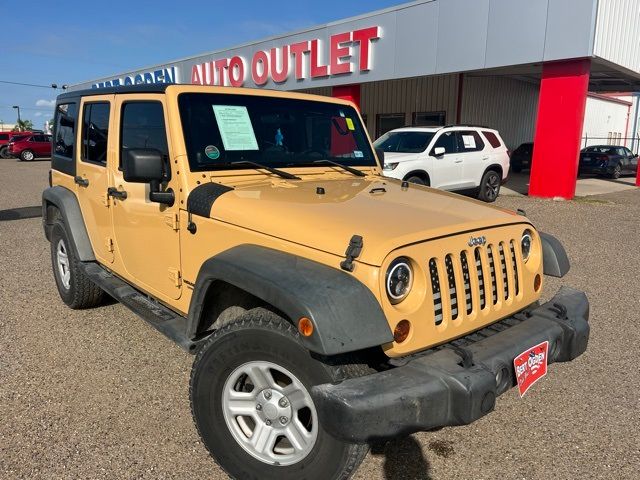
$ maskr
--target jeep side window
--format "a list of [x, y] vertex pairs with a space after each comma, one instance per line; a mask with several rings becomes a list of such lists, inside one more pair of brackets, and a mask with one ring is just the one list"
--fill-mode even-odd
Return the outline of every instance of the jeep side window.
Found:
[[96, 163], [105, 166], [107, 159], [107, 145], [109, 121], [110, 104], [107, 102], [100, 102], [98, 103], [89, 103], [85, 104], [84, 108], [82, 128], [82, 161]]
[[77, 107], [76, 103], [59, 104], [56, 110], [55, 133], [55, 141], [54, 150], [56, 155], [71, 159], [73, 158], [75, 138], [75, 122]]
[[432, 149], [432, 153], [435, 148], [441, 147], [445, 149], [445, 154], [457, 153], [457, 147], [456, 132], [452, 131], [441, 133]]
[[165, 124], [162, 103], [155, 101], [134, 101], [125, 103], [122, 105], [121, 124], [120, 167], [129, 149], [155, 149], [161, 152], [166, 159], [167, 165], [166, 172], [170, 172], [170, 168], [168, 164], [168, 149]]

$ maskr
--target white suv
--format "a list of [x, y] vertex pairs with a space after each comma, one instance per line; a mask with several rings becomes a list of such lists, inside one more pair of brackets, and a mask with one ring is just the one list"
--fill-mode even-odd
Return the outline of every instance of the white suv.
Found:
[[384, 150], [384, 175], [390, 177], [446, 190], [476, 190], [478, 198], [487, 202], [493, 202], [498, 196], [501, 184], [506, 181], [509, 169], [509, 153], [497, 130], [487, 128], [461, 125], [440, 127], [407, 127], [393, 130], [388, 132], [374, 142], [376, 148]]

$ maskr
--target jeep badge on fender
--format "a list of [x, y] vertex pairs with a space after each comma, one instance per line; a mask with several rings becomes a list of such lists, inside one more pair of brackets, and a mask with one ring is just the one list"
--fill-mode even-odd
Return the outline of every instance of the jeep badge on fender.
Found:
[[67, 92], [57, 98], [54, 121], [51, 186], [43, 192], [43, 227], [50, 244], [53, 275], [62, 301], [75, 310], [99, 306], [107, 296], [115, 298], [195, 357], [188, 391], [195, 426], [211, 456], [233, 479], [347, 479], [356, 471], [372, 441], [472, 422], [496, 409], [496, 398], [517, 384], [523, 393], [546, 375], [570, 375], [570, 370], [552, 371], [551, 364], [573, 360], [588, 348], [588, 301], [583, 293], [564, 286], [549, 302], [540, 304], [544, 274], [562, 277], [570, 268], [566, 254], [558, 239], [538, 231], [526, 217], [459, 196], [381, 176], [383, 159], [374, 150], [355, 104], [343, 100], [303, 94], [209, 86], [160, 84], [136, 85]]

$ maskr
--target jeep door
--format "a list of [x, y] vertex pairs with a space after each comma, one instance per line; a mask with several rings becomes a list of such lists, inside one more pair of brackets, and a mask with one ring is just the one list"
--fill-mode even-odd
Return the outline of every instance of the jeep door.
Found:
[[[458, 159], [457, 140], [457, 136], [455, 131], [444, 131], [438, 136], [430, 150], [430, 156], [433, 157], [433, 168], [431, 174], [431, 186], [448, 190], [452, 190], [458, 188], [462, 174], [462, 160]], [[445, 154], [438, 156], [435, 155], [435, 149], [440, 147], [445, 149]]]
[[107, 149], [107, 140], [114, 130], [113, 117], [114, 95], [109, 95], [84, 97], [81, 102], [78, 118], [79, 127], [76, 131], [78, 138], [76, 142], [76, 175], [75, 179], [76, 193], [96, 258], [99, 262], [107, 265], [113, 263], [114, 257], [111, 242], [112, 237], [111, 220], [107, 196], [110, 175], [108, 165], [114, 162], [113, 153]]
[[458, 159], [461, 161], [462, 169], [460, 188], [473, 188], [479, 186], [486, 167], [490, 164], [493, 156], [492, 152], [488, 149], [478, 132], [474, 130], [461, 130], [457, 132], [458, 148]]
[[166, 116], [165, 99], [163, 95], [149, 94], [116, 96], [116, 122], [119, 127], [113, 136], [114, 161], [111, 187], [115, 189], [111, 210], [116, 259], [113, 267], [115, 271], [133, 284], [161, 300], [168, 301], [179, 298], [181, 294], [179, 236], [177, 224], [178, 212], [178, 201], [172, 206], [149, 201], [149, 184], [125, 182], [121, 166], [129, 149], [155, 149], [165, 158], [165, 171], [169, 179], [166, 187], [178, 191], [176, 178], [179, 172], [171, 170], [171, 140], [167, 133], [168, 120]]

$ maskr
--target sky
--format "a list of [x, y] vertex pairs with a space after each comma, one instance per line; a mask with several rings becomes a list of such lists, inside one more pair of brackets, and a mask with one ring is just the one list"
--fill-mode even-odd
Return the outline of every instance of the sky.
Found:
[[[110, 0], [99, 2], [68, 0], [64, 2], [38, 1], [18, 10], [17, 3], [0, 0], [0, 10], [3, 14], [2, 41], [0, 45], [0, 81], [48, 85], [73, 84], [224, 48], [404, 3], [400, 0], [362, 0], [358, 1], [322, 0], [314, 2], [283, 0], [276, 3], [262, 0], [239, 0], [234, 2], [206, 1], [133, 1]], [[62, 91], [49, 87], [43, 88], [12, 85], [0, 82], [0, 129], [3, 123], [16, 123], [17, 111], [11, 107], [19, 104], [21, 118], [31, 120], [36, 128], [42, 129], [45, 120], [52, 117], [54, 99]]]

